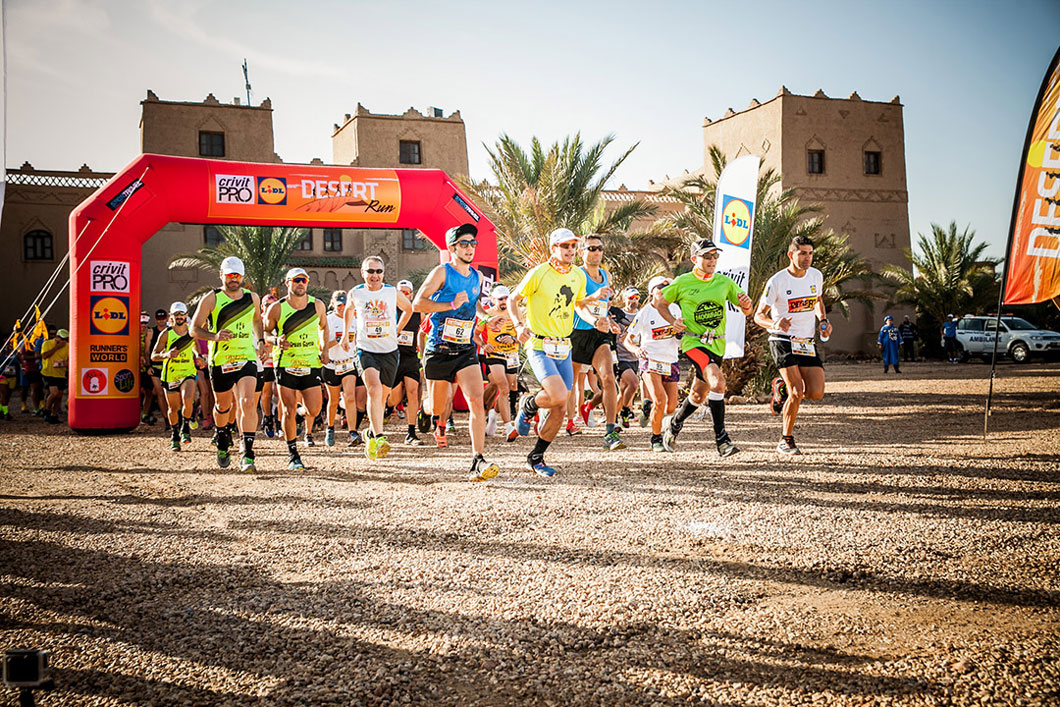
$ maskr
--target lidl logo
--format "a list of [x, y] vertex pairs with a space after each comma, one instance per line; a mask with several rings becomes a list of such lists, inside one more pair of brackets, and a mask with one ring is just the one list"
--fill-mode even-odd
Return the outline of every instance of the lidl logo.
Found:
[[281, 177], [259, 177], [257, 182], [258, 204], [278, 205], [282, 205], [286, 203], [287, 191], [286, 179]]
[[91, 300], [90, 319], [90, 335], [127, 335], [129, 331], [129, 298], [117, 296], [93, 296]]
[[724, 195], [722, 205], [722, 215], [721, 238], [724, 243], [739, 247], [750, 248], [750, 238], [753, 215], [753, 206], [750, 202], [736, 197]]

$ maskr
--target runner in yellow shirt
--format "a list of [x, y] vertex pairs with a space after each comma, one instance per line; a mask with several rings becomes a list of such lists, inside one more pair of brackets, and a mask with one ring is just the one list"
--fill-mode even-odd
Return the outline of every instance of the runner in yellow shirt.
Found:
[[48, 394], [44, 406], [46, 423], [58, 424], [62, 408], [63, 391], [67, 389], [67, 379], [69, 355], [69, 332], [65, 329], [59, 329], [56, 334], [56, 338], [44, 342], [41, 349], [42, 366], [41, 372]]

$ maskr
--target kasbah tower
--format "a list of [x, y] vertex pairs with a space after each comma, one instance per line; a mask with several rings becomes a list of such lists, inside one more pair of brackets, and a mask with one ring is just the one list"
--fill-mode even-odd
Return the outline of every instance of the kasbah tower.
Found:
[[[905, 251], [910, 245], [902, 105], [897, 96], [888, 102], [865, 101], [855, 91], [845, 99], [832, 99], [819, 90], [812, 96], [794, 95], [783, 86], [775, 97], [761, 104], [756, 99], [742, 112], [727, 111], [719, 120], [703, 120], [704, 167], [696, 171], [714, 177], [707, 150], [715, 144], [730, 161], [748, 153], [760, 155], [763, 169], [773, 168], [781, 177], [781, 189], [793, 188], [801, 204], [819, 204], [825, 228], [849, 235], [851, 249], [867, 259], [876, 273], [889, 264], [912, 267]], [[826, 346], [827, 353], [875, 352], [875, 340], [885, 309], [899, 321], [904, 314], [914, 315], [909, 308], [888, 307], [882, 298], [872, 310], [858, 302], [851, 302], [849, 319], [834, 310], [830, 315], [836, 332]], [[879, 283], [854, 283], [851, 287], [880, 290]], [[749, 293], [754, 299], [761, 293]]]

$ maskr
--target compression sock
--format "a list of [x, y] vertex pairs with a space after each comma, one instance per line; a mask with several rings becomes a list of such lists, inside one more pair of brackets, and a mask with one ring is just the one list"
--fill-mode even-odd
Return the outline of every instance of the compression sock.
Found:
[[298, 456], [297, 445], [297, 438], [286, 441], [287, 445], [288, 451], [291, 458], [294, 458]]
[[416, 431], [416, 425], [414, 424], [409, 424], [408, 426], [408, 430], [407, 435], [409, 436], [413, 436], [414, 438]]
[[357, 411], [356, 416], [354, 429], [355, 431], [359, 429], [366, 415], [366, 411]]
[[526, 413], [527, 417], [532, 417], [539, 411], [539, 406], [536, 400], [536, 395], [528, 395], [523, 404], [523, 412]]
[[727, 434], [725, 428], [725, 409], [724, 394], [711, 391], [708, 395], [708, 405], [712, 416], [715, 435], [715, 439], [719, 442], [727, 438]]
[[255, 438], [255, 433], [251, 432], [243, 433], [244, 456], [254, 459], [253, 445]]
[[509, 391], [508, 398], [511, 415], [514, 418], [517, 414], [517, 408], [519, 396], [519, 391]]
[[532, 464], [540, 462], [543, 462], [544, 454], [551, 443], [539, 437], [532, 451], [528, 456], [528, 461]]
[[685, 420], [693, 414], [699, 407], [699, 405], [693, 402], [689, 396], [677, 410], [673, 417], [673, 424], [679, 429]]

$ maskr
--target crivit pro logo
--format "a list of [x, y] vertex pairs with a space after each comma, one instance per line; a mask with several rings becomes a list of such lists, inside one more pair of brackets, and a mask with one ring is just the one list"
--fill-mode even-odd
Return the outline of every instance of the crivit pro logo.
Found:
[[285, 178], [277, 177], [259, 177], [257, 187], [259, 204], [276, 205], [281, 205], [286, 204], [287, 194], [287, 186]]
[[117, 296], [92, 296], [90, 302], [90, 335], [127, 335], [129, 331], [129, 298]]
[[750, 248], [749, 238], [753, 216], [752, 212], [753, 206], [749, 201], [726, 195], [723, 197], [722, 212], [721, 239], [726, 244], [744, 248]]
[[108, 394], [108, 374], [106, 370], [95, 368], [81, 369], [81, 395], [98, 395], [102, 396]]
[[119, 261], [90, 261], [90, 292], [100, 292], [129, 293], [130, 279], [130, 263]]
[[216, 174], [215, 179], [215, 203], [236, 204], [253, 204], [255, 188], [254, 177], [246, 175], [228, 175]]

